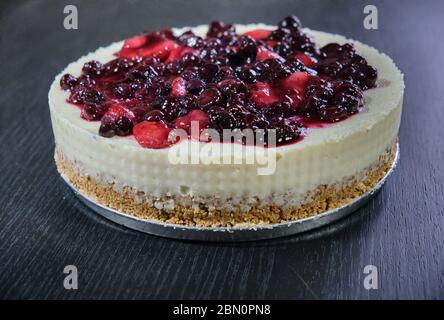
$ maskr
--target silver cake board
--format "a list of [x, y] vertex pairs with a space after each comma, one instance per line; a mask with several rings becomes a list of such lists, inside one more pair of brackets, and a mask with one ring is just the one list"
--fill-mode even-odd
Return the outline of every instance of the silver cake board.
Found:
[[398, 163], [399, 159], [399, 145], [397, 145], [395, 158], [391, 167], [380, 181], [370, 190], [346, 205], [312, 216], [302, 219], [280, 223], [249, 226], [233, 227], [202, 227], [188, 226], [166, 223], [156, 220], [142, 219], [104, 206], [84, 194], [71, 183], [67, 178], [62, 175], [62, 177], [82, 202], [96, 213], [120, 225], [136, 230], [150, 234], [163, 237], [185, 240], [229, 242], [238, 241], [248, 241], [269, 239], [298, 234], [324, 226], [347, 216], [361, 207], [374, 197], [381, 188]]

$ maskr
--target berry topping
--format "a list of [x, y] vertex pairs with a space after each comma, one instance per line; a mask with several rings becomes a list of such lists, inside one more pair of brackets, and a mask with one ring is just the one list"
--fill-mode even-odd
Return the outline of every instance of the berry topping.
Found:
[[368, 65], [366, 60], [355, 52], [355, 50], [352, 44], [348, 44], [340, 45], [336, 43], [331, 43], [321, 48], [319, 60], [314, 67], [320, 74], [325, 75], [333, 79], [337, 79], [349, 81], [357, 85], [364, 90], [374, 87], [376, 83], [377, 71], [372, 66]]
[[[366, 60], [356, 52], [352, 44], [331, 43], [319, 48], [302, 29], [299, 19], [291, 15], [281, 21], [275, 30], [258, 29], [237, 35], [235, 26], [217, 21], [210, 23], [206, 37], [197, 36], [190, 30], [176, 36], [170, 29], [147, 33], [126, 39], [116, 58], [110, 61], [89, 61], [84, 64], [81, 75], [64, 74], [60, 79], [60, 87], [69, 93], [68, 102], [78, 105], [83, 119], [90, 121], [100, 121], [99, 134], [104, 137], [132, 135], [143, 148], [165, 148], [176, 141], [168, 141], [169, 132], [175, 128], [183, 129], [195, 140], [204, 128], [214, 129], [221, 133], [225, 129], [275, 130], [277, 146], [298, 142], [315, 123], [321, 125], [342, 121], [364, 109], [364, 91], [376, 86], [377, 70], [368, 64]], [[197, 122], [198, 131], [192, 130], [192, 122]], [[267, 146], [269, 132], [263, 138]]]

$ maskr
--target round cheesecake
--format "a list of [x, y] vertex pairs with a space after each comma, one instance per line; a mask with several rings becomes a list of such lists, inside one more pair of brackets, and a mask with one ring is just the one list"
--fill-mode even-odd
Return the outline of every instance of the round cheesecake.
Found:
[[[333, 123], [308, 126], [303, 138], [296, 142], [268, 148], [275, 158], [274, 164], [247, 163], [246, 159], [255, 155], [260, 147], [233, 143], [234, 148], [223, 148], [219, 153], [200, 157], [212, 157], [213, 162], [200, 159], [199, 163], [179, 164], [171, 162], [171, 152], [192, 153], [203, 145], [220, 144], [216, 142], [204, 142], [193, 139], [185, 140], [164, 148], [145, 148], [133, 135], [106, 137], [99, 135], [100, 121], [87, 121], [81, 117], [81, 108], [68, 102], [71, 93], [61, 89], [60, 82], [64, 74], [80, 76], [85, 63], [92, 60], [106, 62], [114, 59], [124, 43], [118, 42], [97, 50], [68, 65], [55, 79], [49, 91], [49, 105], [56, 146], [55, 159], [59, 172], [83, 193], [103, 205], [137, 217], [175, 224], [212, 227], [223, 226], [262, 225], [305, 218], [346, 204], [371, 189], [382, 179], [394, 160], [401, 114], [404, 87], [403, 76], [390, 58], [371, 47], [338, 35], [304, 29], [319, 47], [332, 43], [344, 44], [351, 43], [358, 54], [377, 70], [378, 74], [375, 87], [363, 91], [364, 108], [346, 119]], [[276, 27], [260, 24], [236, 25], [236, 30], [239, 35], [252, 30], [274, 30]], [[191, 29], [194, 34], [204, 37], [207, 31], [207, 25], [192, 28], [172, 29], [176, 35]], [[219, 157], [238, 159], [237, 163], [225, 164], [214, 161]], [[272, 169], [271, 173], [261, 175], [260, 170], [269, 165]]]

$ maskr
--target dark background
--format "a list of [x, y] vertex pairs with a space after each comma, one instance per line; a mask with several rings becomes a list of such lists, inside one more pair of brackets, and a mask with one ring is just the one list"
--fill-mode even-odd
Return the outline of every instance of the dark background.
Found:
[[[0, 5], [0, 147], [0, 298], [190, 298], [273, 298], [305, 299], [342, 298], [360, 299], [387, 298], [444, 298], [444, 213], [443, 209], [444, 189], [444, 131], [443, 64], [444, 1], [268, 1], [264, 0], [196, 1], [36, 1], [2, 1]], [[230, 244], [181, 242], [147, 235], [122, 228], [95, 216], [79, 202], [57, 174], [53, 159], [54, 144], [48, 110], [47, 93], [54, 76], [70, 62], [99, 47], [148, 29], [201, 24], [217, 19], [242, 23], [263, 22], [273, 24], [290, 13], [298, 15], [306, 27], [342, 34], [369, 44], [390, 55], [405, 74], [406, 87], [404, 109], [400, 133], [401, 162], [383, 189], [370, 203], [351, 217], [324, 229], [302, 235], [270, 241]], [[379, 31], [368, 31], [362, 27], [364, 4], [375, 4], [379, 10]], [[74, 3], [79, 8], [79, 30], [63, 29], [63, 6]], [[79, 289], [68, 291], [63, 288], [63, 267], [71, 263], [79, 269]], [[377, 266], [379, 273], [379, 289], [368, 291], [363, 286], [363, 268], [369, 264]]]

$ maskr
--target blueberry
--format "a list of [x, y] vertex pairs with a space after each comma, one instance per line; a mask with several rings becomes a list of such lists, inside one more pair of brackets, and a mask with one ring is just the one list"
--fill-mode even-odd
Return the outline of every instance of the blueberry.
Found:
[[83, 102], [86, 103], [99, 103], [105, 100], [105, 98], [103, 94], [97, 90], [95, 89], [86, 89], [83, 94]]
[[78, 83], [78, 79], [74, 76], [70, 74], [64, 74], [60, 80], [60, 85], [63, 90], [68, 91], [73, 89]]
[[190, 80], [196, 77], [197, 75], [197, 73], [193, 70], [187, 69], [189, 70], [186, 70], [181, 73], [181, 77], [186, 80]]
[[169, 94], [171, 92], [172, 88], [171, 82], [166, 80], [166, 79], [158, 77], [158, 78], [153, 79], [151, 86], [151, 89], [153, 89], [156, 95], [165, 96]]
[[92, 103], [88, 103], [86, 104], [85, 104], [82, 110], [81, 116], [85, 119], [91, 121], [100, 120], [106, 111], [104, 107], [99, 104]]
[[282, 62], [276, 59], [268, 59], [263, 62], [268, 66], [268, 81], [273, 82], [284, 78], [291, 74], [291, 70]]
[[278, 26], [282, 29], [297, 30], [301, 27], [301, 23], [299, 19], [296, 16], [292, 15], [285, 18], [280, 22]]
[[235, 76], [235, 73], [233, 69], [229, 66], [222, 66], [216, 76], [219, 81], [229, 78], [231, 78]]
[[92, 76], [98, 76], [102, 74], [105, 69], [104, 65], [98, 61], [94, 60], [93, 60], [84, 64], [82, 70], [84, 73], [84, 74]]
[[78, 86], [85, 87], [91, 87], [97, 84], [96, 83], [96, 82], [91, 76], [87, 75], [83, 75], [78, 78]]
[[130, 71], [129, 75], [132, 80], [140, 79], [145, 80], [152, 79], [160, 75], [158, 73], [153, 66], [149, 65], [143, 65], [135, 68]]
[[233, 115], [225, 111], [215, 111], [217, 112], [213, 112], [209, 113], [209, 116], [211, 127], [220, 130], [220, 131], [224, 129], [232, 129], [236, 128], [236, 124], [237, 124], [236, 120], [233, 116]]
[[115, 135], [116, 134], [115, 130], [116, 130], [115, 120], [110, 117], [103, 117], [101, 123], [99, 130], [99, 135], [105, 137], [111, 137]]
[[167, 68], [168, 72], [174, 75], [177, 75], [184, 71], [179, 61], [177, 60], [173, 60], [166, 65], [166, 70]]
[[200, 58], [192, 53], [188, 52], [190, 53], [186, 53], [181, 57], [180, 62], [180, 64], [184, 69], [190, 67], [198, 65], [200, 61]]
[[218, 89], [225, 95], [227, 96], [231, 96], [234, 94], [239, 93], [243, 93], [247, 92], [247, 88], [244, 82], [238, 80], [232, 79], [228, 79], [222, 81], [217, 84]]
[[289, 120], [287, 119], [274, 119], [272, 122], [272, 128], [276, 130], [276, 145], [281, 145], [290, 143], [295, 141], [299, 139], [301, 135], [301, 133], [298, 127]]
[[170, 97], [165, 100], [165, 101], [162, 107], [161, 106], [161, 111], [163, 112], [165, 120], [170, 121], [174, 120], [178, 115], [181, 109], [179, 104], [178, 104], [176, 99]]
[[115, 123], [115, 131], [118, 136], [126, 136], [130, 134], [132, 130], [133, 126], [133, 122], [129, 118], [125, 116], [120, 116]]
[[158, 110], [153, 110], [151, 111], [150, 111], [146, 114], [144, 119], [147, 121], [153, 121], [158, 122], [163, 121], [165, 117], [162, 111]]
[[240, 78], [247, 83], [252, 83], [256, 82], [257, 78], [258, 78], [259, 74], [254, 68], [250, 67], [243, 67], [240, 72]]
[[214, 88], [209, 88], [202, 92], [202, 94], [198, 97], [196, 101], [197, 105], [201, 108], [207, 108], [210, 106], [217, 105], [221, 100], [221, 93], [218, 89]]
[[245, 62], [249, 63], [255, 59], [256, 58], [257, 50], [258, 50], [256, 42], [254, 40], [247, 36], [241, 36], [238, 42], [238, 46], [237, 55], [241, 57]]
[[200, 94], [205, 88], [205, 83], [201, 80], [197, 78], [193, 78], [189, 80], [186, 85], [187, 91], [192, 94]]
[[118, 98], [125, 99], [132, 97], [133, 93], [133, 89], [131, 85], [125, 83], [121, 83], [115, 86], [113, 91], [115, 96]]
[[208, 63], [203, 65], [199, 68], [199, 74], [201, 78], [206, 80], [207, 81], [211, 82], [216, 75], [219, 71], [220, 69], [219, 65], [212, 63]]
[[179, 41], [183, 44], [188, 47], [199, 47], [202, 43], [202, 38], [197, 36], [191, 31], [186, 31], [179, 37]]
[[301, 61], [296, 58], [288, 58], [285, 63], [291, 72], [292, 73], [300, 71], [306, 71], [306, 67], [301, 63]]
[[213, 37], [227, 40], [231, 37], [235, 36], [235, 31], [236, 33], [234, 26], [230, 24], [225, 25], [225, 24], [219, 21], [212, 21], [214, 22], [210, 23], [209, 28], [207, 34], [208, 37]]
[[186, 94], [186, 95], [179, 97], [177, 101], [178, 105], [183, 109], [193, 109], [195, 106], [196, 98], [195, 96], [190, 94]]

